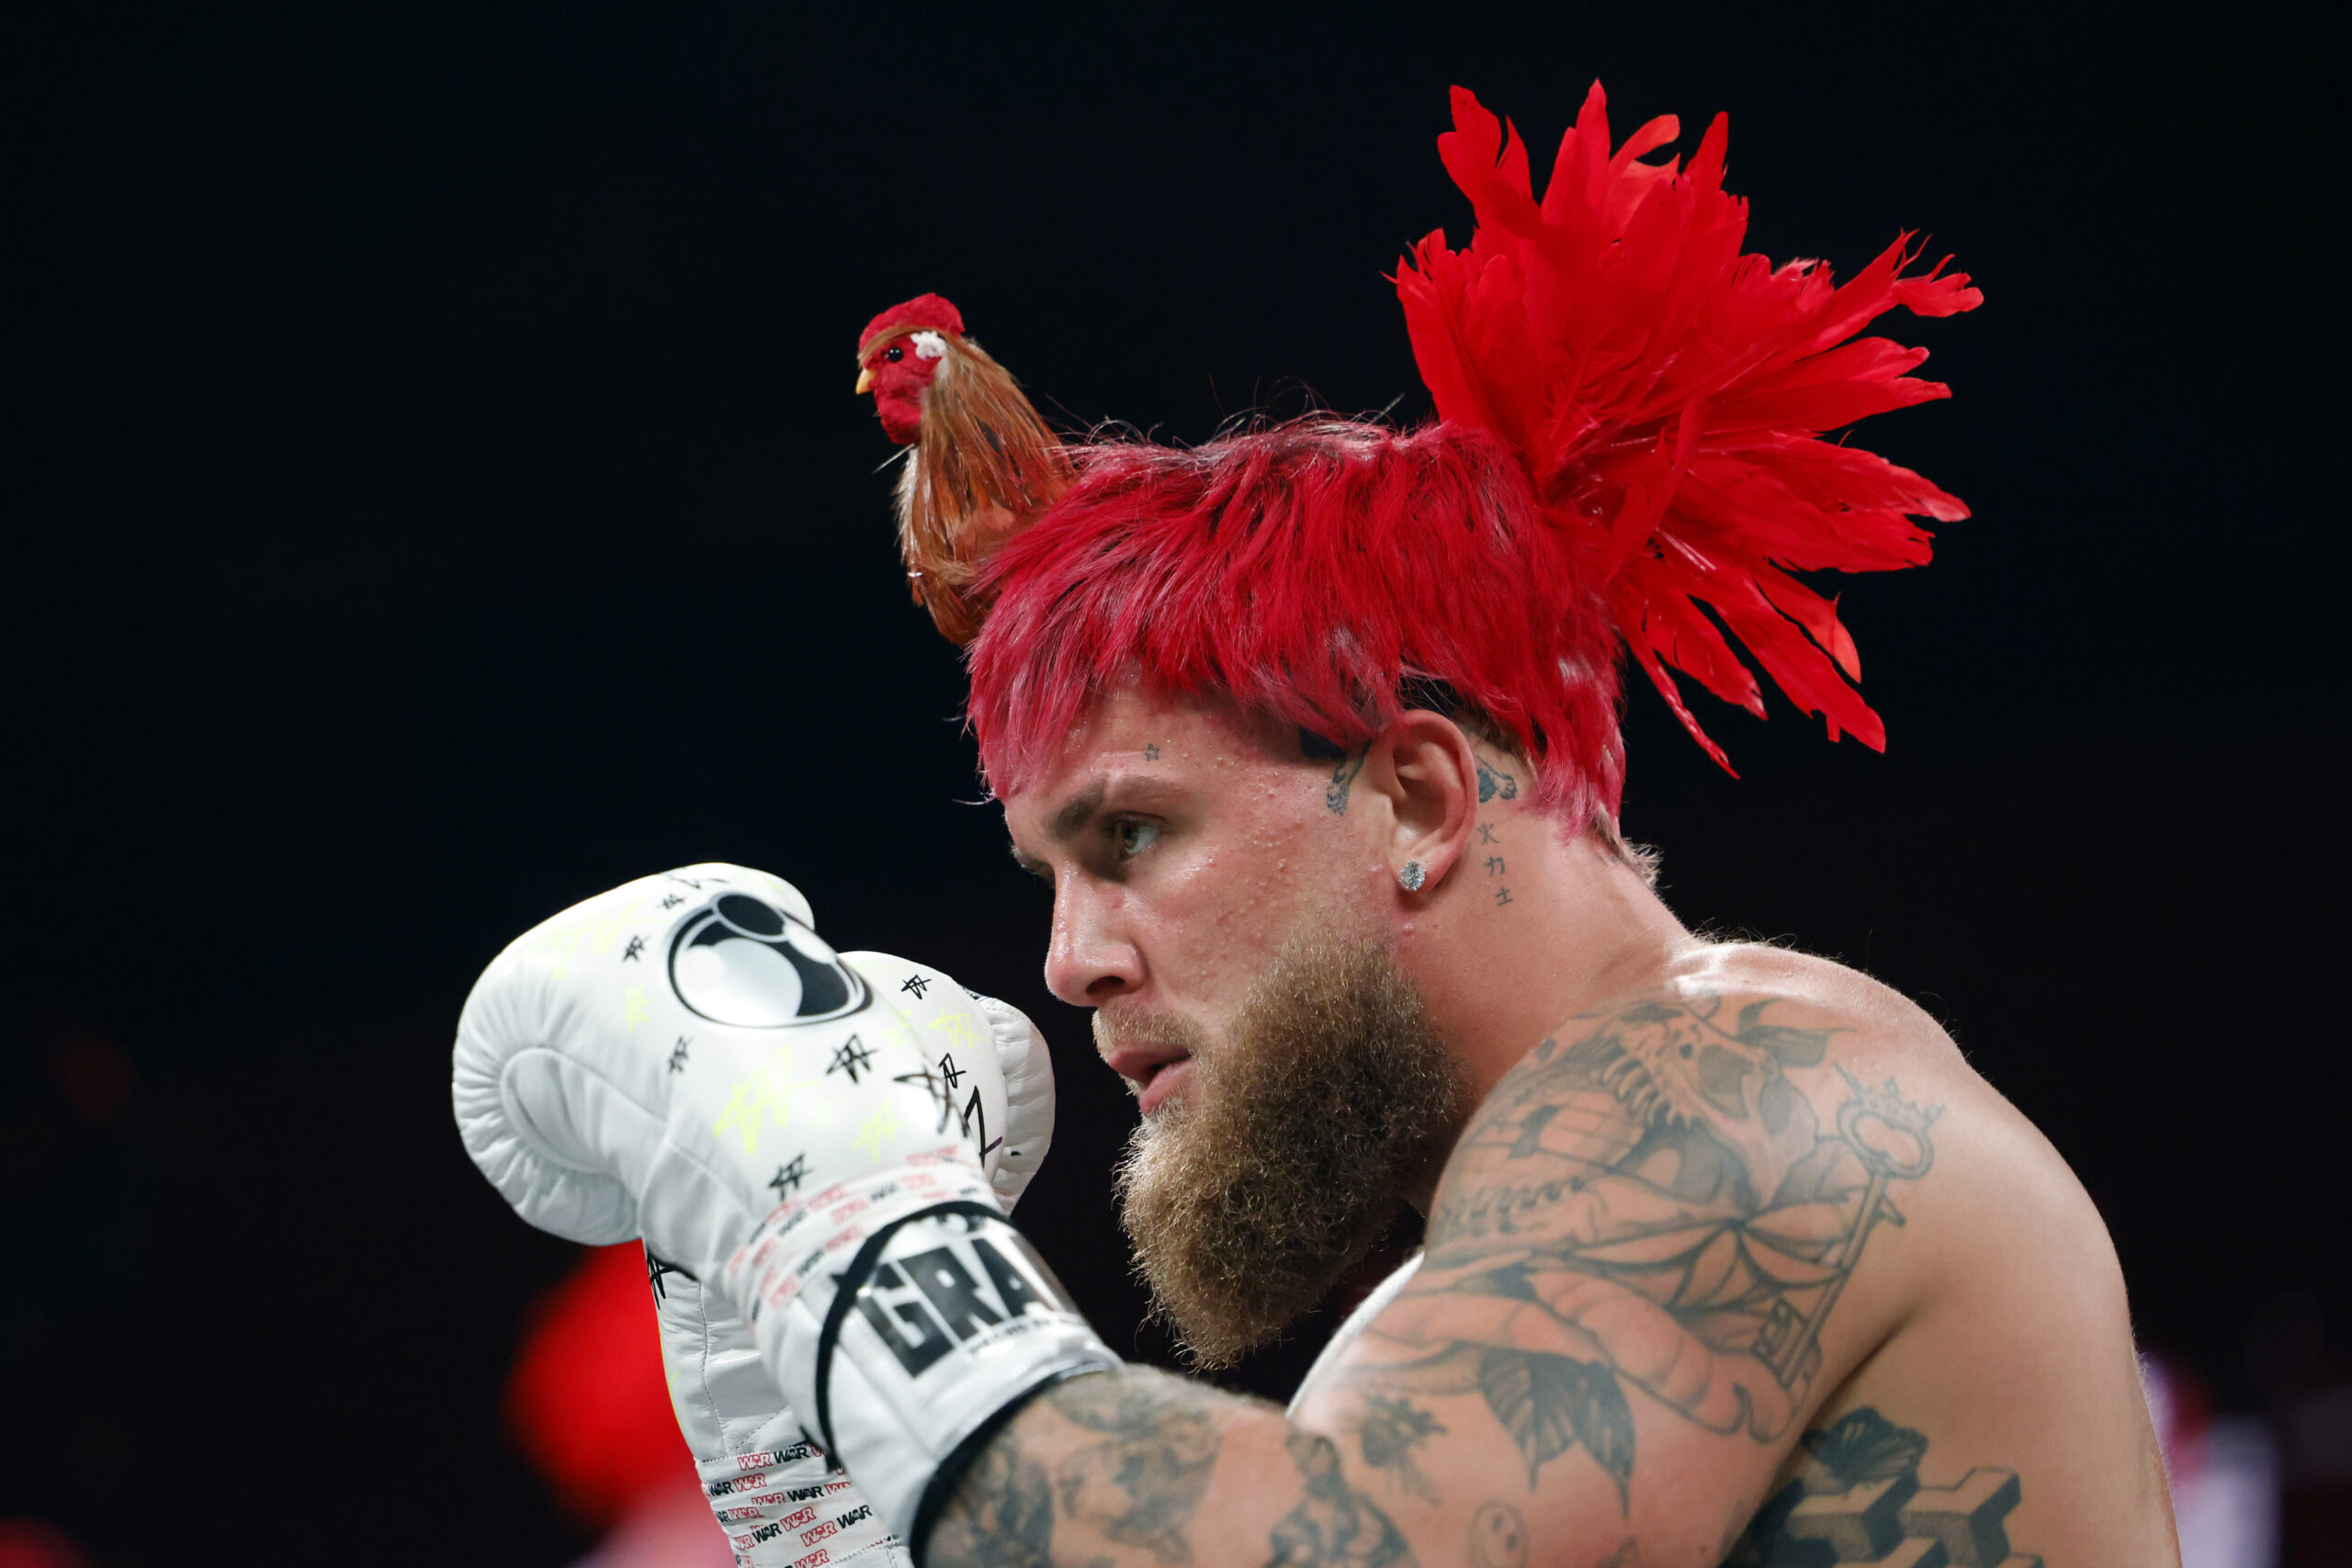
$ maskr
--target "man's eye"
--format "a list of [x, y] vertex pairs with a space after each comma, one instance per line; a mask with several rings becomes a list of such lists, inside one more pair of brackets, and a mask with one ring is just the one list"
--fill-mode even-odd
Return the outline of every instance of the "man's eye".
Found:
[[1120, 821], [1113, 825], [1113, 831], [1122, 859], [1130, 859], [1150, 846], [1160, 833], [1157, 825], [1136, 821]]

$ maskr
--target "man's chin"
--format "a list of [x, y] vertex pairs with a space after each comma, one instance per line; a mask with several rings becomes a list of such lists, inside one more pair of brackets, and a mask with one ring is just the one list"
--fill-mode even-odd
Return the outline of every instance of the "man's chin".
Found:
[[1430, 1030], [1419, 996], [1379, 944], [1317, 934], [1295, 942], [1253, 990], [1223, 1046], [1156, 1075], [1140, 1101], [1147, 1111], [1116, 1176], [1123, 1219], [1159, 1315], [1199, 1365], [1221, 1367], [1272, 1341], [1314, 1309], [1385, 1235], [1408, 1183], [1459, 1125], [1467, 1105], [1461, 1068]]
[[1316, 1307], [1342, 1273], [1377, 1239], [1394, 1203], [1363, 1243], [1336, 1257], [1326, 1247], [1304, 1247], [1289, 1224], [1271, 1224], [1247, 1172], [1219, 1174], [1216, 1150], [1187, 1146], [1214, 1140], [1193, 1137], [1199, 1130], [1191, 1101], [1180, 1100], [1162, 1106], [1138, 1132], [1120, 1176], [1123, 1223], [1135, 1245], [1136, 1268], [1150, 1290], [1153, 1314], [1170, 1328], [1191, 1362], [1206, 1369], [1223, 1368], [1274, 1340]]

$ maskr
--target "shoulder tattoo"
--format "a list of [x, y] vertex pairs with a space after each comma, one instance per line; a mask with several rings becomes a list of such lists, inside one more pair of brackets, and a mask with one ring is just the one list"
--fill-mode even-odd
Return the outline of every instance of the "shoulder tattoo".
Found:
[[1509, 1075], [1472, 1122], [1436, 1198], [1424, 1266], [1370, 1332], [1386, 1338], [1385, 1363], [1360, 1375], [1383, 1391], [1476, 1392], [1516, 1445], [1531, 1491], [1546, 1465], [1578, 1451], [1611, 1478], [1627, 1509], [1637, 1458], [1631, 1399], [1642, 1396], [1709, 1430], [1773, 1442], [1792, 1425], [1823, 1367], [1822, 1334], [1874, 1230], [1905, 1223], [1896, 1194], [1931, 1170], [1936, 1109], [1908, 1102], [1892, 1082], [1873, 1088], [1837, 1065], [1820, 1074], [1837, 1030], [1779, 1020], [1773, 998], [1739, 1003], [1707, 994], [1646, 1000], [1584, 1023], [1570, 1041], [1548, 1040]]

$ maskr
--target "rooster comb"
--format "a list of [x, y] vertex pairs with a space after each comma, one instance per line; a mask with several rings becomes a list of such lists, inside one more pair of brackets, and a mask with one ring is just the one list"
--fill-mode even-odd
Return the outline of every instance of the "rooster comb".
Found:
[[858, 355], [861, 361], [875, 344], [887, 338], [919, 330], [938, 331], [962, 337], [965, 332], [963, 320], [956, 306], [940, 295], [927, 292], [876, 314], [866, 325], [859, 338]]

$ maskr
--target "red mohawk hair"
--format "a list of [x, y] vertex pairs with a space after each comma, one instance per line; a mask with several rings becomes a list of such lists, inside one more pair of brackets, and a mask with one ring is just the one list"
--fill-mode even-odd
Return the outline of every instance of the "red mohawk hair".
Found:
[[1323, 418], [1227, 438], [1193, 450], [1111, 443], [1080, 450], [1080, 479], [1037, 524], [1006, 546], [989, 573], [1000, 596], [971, 653], [971, 717], [990, 785], [1001, 795], [1023, 787], [1044, 769], [1098, 694], [1127, 678], [1160, 694], [1212, 693], [1345, 747], [1362, 743], [1403, 712], [1408, 682], [1441, 682], [1485, 716], [1536, 769], [1538, 800], [1582, 818], [1616, 806], [1623, 771], [1616, 741], [1615, 640], [1600, 600], [1582, 586], [1563, 536], [1544, 520], [1521, 466], [1488, 434], [1447, 424], [1405, 434], [1376, 425]]
[[1349, 745], [1392, 722], [1416, 682], [1441, 681], [1535, 766], [1537, 800], [1578, 824], [1618, 807], [1624, 769], [1616, 722], [1622, 644], [1713, 758], [1729, 763], [1684, 704], [1668, 665], [1762, 717], [1763, 699], [1726, 630], [1800, 706], [1877, 749], [1884, 728], [1854, 688], [1860, 659], [1834, 605], [1791, 572], [1889, 570], [1927, 561], [1929, 537], [1910, 517], [1964, 518], [1962, 503], [1918, 476], [1824, 434], [1949, 391], [1909, 376], [1927, 352], [1854, 334], [1890, 308], [1946, 316], [1981, 302], [1964, 274], [1910, 276], [1907, 234], [1841, 288], [1822, 265], [1742, 254], [1747, 204], [1722, 190], [1726, 122], [1718, 116], [1688, 168], [1639, 161], [1678, 133], [1671, 118], [1651, 121], [1614, 152], [1596, 83], [1539, 200], [1517, 133], [1458, 88], [1440, 154], [1478, 218], [1471, 245], [1457, 254], [1433, 232], [1400, 265], [1396, 282], [1417, 361], [1443, 423], [1412, 434], [1329, 419], [1233, 437], [1189, 452], [1130, 444], [1076, 449], [1079, 482], [996, 558], [984, 581], [996, 606], [970, 653], [972, 721], [989, 783], [1001, 795], [1034, 781], [1101, 693], [1131, 678], [1161, 695], [1210, 693]]

